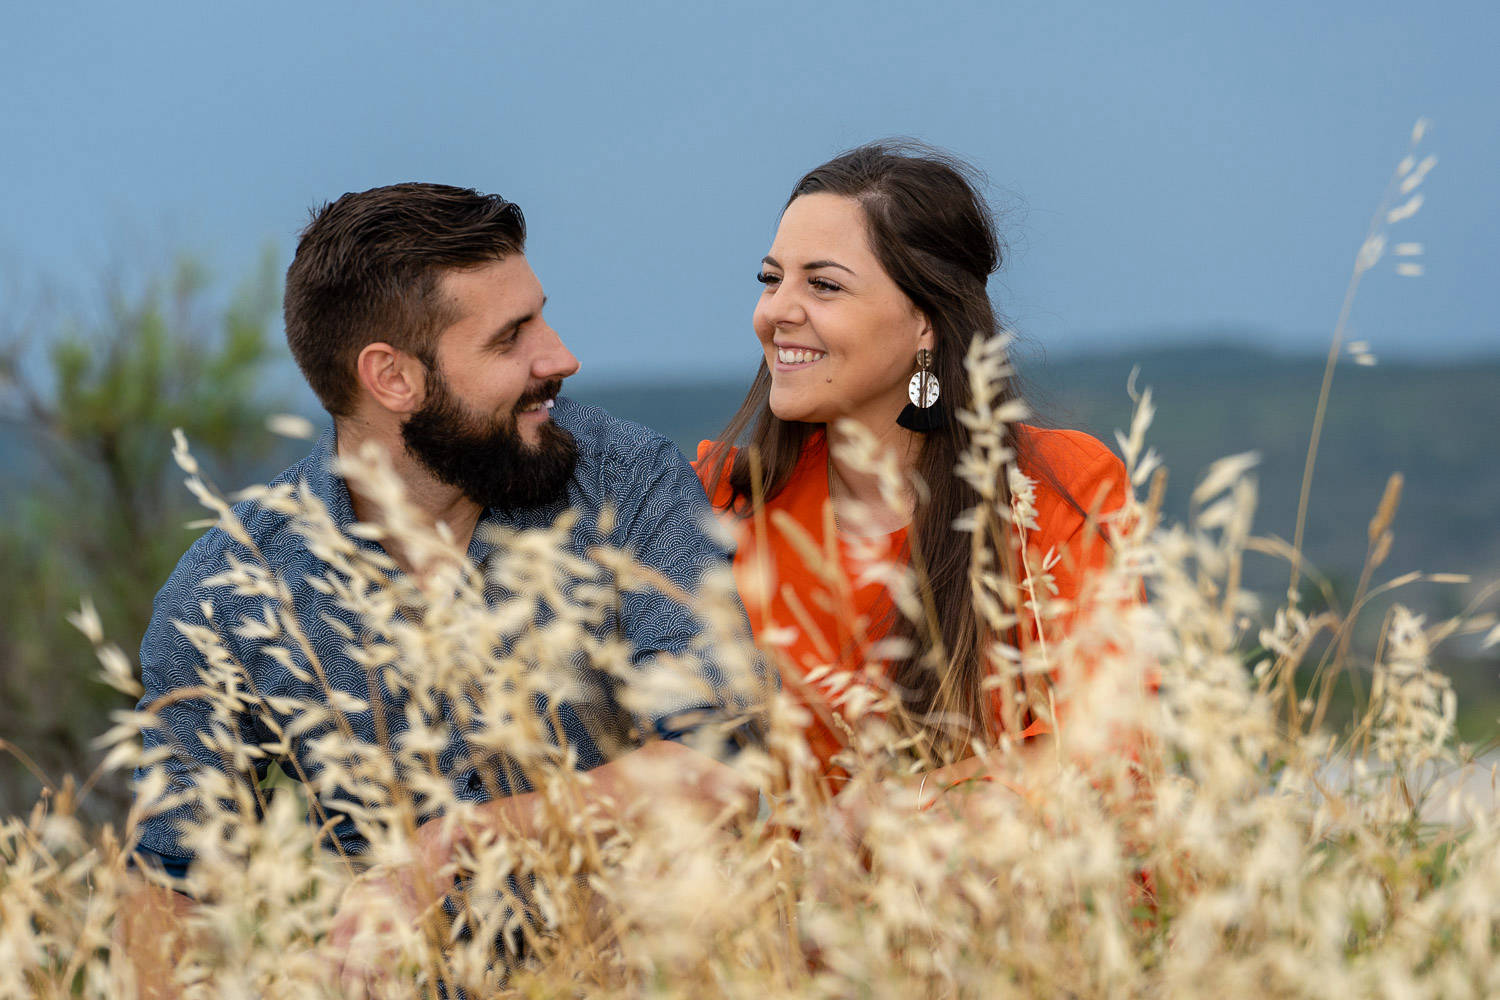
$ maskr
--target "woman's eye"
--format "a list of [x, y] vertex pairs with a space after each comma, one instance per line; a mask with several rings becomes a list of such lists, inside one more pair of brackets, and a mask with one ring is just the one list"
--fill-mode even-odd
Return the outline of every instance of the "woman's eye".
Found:
[[763, 271], [756, 274], [756, 280], [762, 284], [767, 286], [771, 286], [779, 283], [782, 276], [769, 272]]
[[826, 278], [815, 277], [809, 279], [809, 284], [820, 291], [830, 292], [841, 291], [841, 286]]

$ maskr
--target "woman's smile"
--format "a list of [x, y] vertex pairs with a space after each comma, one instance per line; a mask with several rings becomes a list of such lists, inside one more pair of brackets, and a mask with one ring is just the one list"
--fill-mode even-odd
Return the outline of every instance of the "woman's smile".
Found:
[[795, 345], [776, 345], [776, 371], [793, 371], [805, 369], [827, 357], [827, 352]]

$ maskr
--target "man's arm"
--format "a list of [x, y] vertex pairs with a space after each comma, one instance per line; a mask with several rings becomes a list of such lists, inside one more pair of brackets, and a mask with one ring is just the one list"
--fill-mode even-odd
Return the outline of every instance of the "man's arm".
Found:
[[[232, 737], [221, 713], [215, 713], [203, 667], [208, 658], [194, 641], [222, 644], [223, 662], [237, 665], [239, 652], [214, 624], [234, 601], [218, 602], [211, 616], [201, 603], [206, 596], [199, 583], [221, 567], [223, 534], [211, 530], [190, 548], [157, 595], [140, 651], [143, 691], [136, 710], [156, 714], [159, 724], [142, 731], [143, 749], [148, 755], [163, 749], [171, 751], [157, 764], [167, 775], [166, 795], [190, 788], [201, 768], [228, 769], [225, 760], [205, 743], [204, 737], [218, 728], [219, 737], [254, 742], [236, 720]], [[173, 997], [179, 993], [172, 981], [174, 969], [194, 939], [184, 922], [196, 901], [134, 870], [128, 874], [115, 928], [115, 945], [129, 958], [141, 997]], [[163, 811], [148, 804], [143, 821], [127, 833], [138, 839], [132, 864], [157, 869], [176, 879], [183, 878], [194, 859], [180, 841], [177, 825], [193, 816], [199, 804], [191, 802]], [[145, 772], [136, 771], [138, 789]]]
[[195, 903], [189, 897], [152, 883], [139, 874], [131, 873], [127, 878], [127, 887], [118, 905], [114, 934], [115, 945], [127, 958], [125, 976], [134, 975], [135, 989], [143, 1000], [165, 1000], [181, 995], [172, 975], [193, 939], [185, 921]]
[[[236, 746], [259, 743], [253, 721], [236, 707], [254, 687], [243, 669], [245, 650], [232, 631], [256, 601], [225, 588], [205, 590], [200, 583], [223, 568], [227, 537], [212, 529], [189, 549], [158, 594], [140, 651], [143, 690], [136, 711], [155, 714], [159, 722], [141, 732], [145, 754], [165, 753], [159, 764], [168, 778], [167, 794], [193, 789], [198, 774], [206, 770], [230, 772], [237, 766], [230, 754]], [[165, 812], [149, 807], [136, 833], [148, 855], [191, 862], [193, 852], [181, 844], [177, 828], [202, 806], [191, 801]], [[246, 781], [256, 782], [265, 774], [265, 760], [240, 760]], [[180, 875], [168, 860], [163, 866], [172, 874]], [[135, 777], [138, 789], [145, 773], [138, 770]]]
[[[413, 924], [436, 912], [452, 887], [461, 851], [490, 836], [539, 837], [546, 823], [545, 806], [538, 791], [513, 795], [470, 807], [463, 815], [430, 820], [418, 828], [412, 861], [404, 865], [373, 870], [352, 886], [341, 902], [329, 935], [338, 978], [347, 995], [359, 995], [384, 979], [387, 955], [360, 950], [355, 941], [368, 912], [390, 913], [392, 906]], [[728, 766], [673, 740], [658, 740], [585, 773], [592, 798], [617, 804], [616, 822], [627, 820], [638, 804], [660, 805], [664, 788], [670, 788], [706, 822], [722, 814], [754, 816], [760, 793], [745, 777]]]
[[[651, 587], [626, 590], [620, 600], [620, 629], [632, 648], [632, 660], [644, 682], [633, 692], [628, 677], [624, 688], [644, 731], [677, 740], [703, 723], [736, 720], [753, 732], [761, 703], [776, 682], [752, 642], [749, 621], [730, 581], [733, 553], [726, 543], [710, 535], [713, 513], [698, 477], [681, 453], [668, 440], [654, 435], [641, 441], [623, 467], [623, 482], [616, 487], [617, 520], [609, 542], [674, 589], [673, 595]], [[679, 657], [674, 674], [649, 676], [665, 654]], [[705, 580], [713, 572], [728, 584], [724, 594], [710, 595]]]
[[[626, 821], [638, 803], [661, 803], [665, 783], [670, 782], [670, 793], [706, 821], [724, 813], [755, 815], [759, 793], [754, 783], [733, 768], [691, 748], [670, 740], [657, 740], [585, 773], [591, 799], [614, 802], [619, 812], [612, 818]], [[432, 876], [421, 895], [424, 906], [439, 900], [449, 888], [459, 849], [472, 843], [475, 836], [487, 832], [530, 839], [540, 836], [546, 822], [541, 793], [530, 791], [472, 806], [464, 818], [429, 820], [418, 829], [414, 864]]]

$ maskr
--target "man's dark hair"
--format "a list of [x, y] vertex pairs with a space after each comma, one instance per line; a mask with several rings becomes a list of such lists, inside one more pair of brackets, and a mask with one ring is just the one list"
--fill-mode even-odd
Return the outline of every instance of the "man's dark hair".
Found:
[[333, 417], [350, 415], [356, 397], [355, 362], [361, 350], [370, 343], [385, 342], [434, 365], [438, 333], [457, 319], [437, 290], [443, 271], [478, 266], [524, 251], [526, 228], [521, 208], [501, 197], [454, 186], [420, 183], [402, 183], [343, 195], [313, 212], [287, 273], [283, 308], [289, 348], [315, 394]]

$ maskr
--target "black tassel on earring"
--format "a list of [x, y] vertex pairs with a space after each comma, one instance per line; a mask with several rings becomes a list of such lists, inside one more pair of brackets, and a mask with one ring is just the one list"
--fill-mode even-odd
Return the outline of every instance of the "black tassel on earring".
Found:
[[897, 417], [898, 426], [917, 433], [929, 433], [944, 426], [946, 422], [942, 407], [938, 405], [940, 390], [938, 378], [931, 370], [932, 352], [921, 348], [917, 353], [917, 371], [911, 378], [908, 389], [910, 402]]

